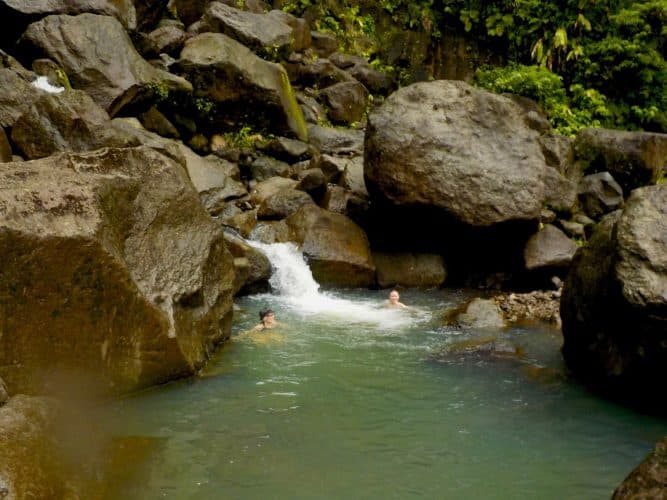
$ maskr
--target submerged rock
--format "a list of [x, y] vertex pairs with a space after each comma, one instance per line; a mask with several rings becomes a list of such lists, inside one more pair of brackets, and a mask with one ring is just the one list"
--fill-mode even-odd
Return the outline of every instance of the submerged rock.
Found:
[[667, 498], [667, 436], [657, 443], [653, 452], [648, 455], [643, 462], [628, 475], [620, 486], [617, 487], [613, 495], [612, 500], [642, 500], [655, 499], [655, 500]]
[[205, 362], [215, 345], [229, 335], [233, 279], [231, 254], [225, 249], [223, 232], [204, 211], [182, 165], [148, 148], [104, 149], [88, 154], [62, 154], [36, 161], [6, 164], [0, 172], [0, 261], [0, 291], [3, 334], [0, 338], [0, 373], [12, 392], [51, 392], [59, 374], [77, 374], [102, 392], [124, 393], [193, 373]]
[[30, 25], [22, 37], [22, 43], [29, 48], [55, 61], [65, 70], [73, 87], [85, 91], [113, 117], [126, 105], [149, 94], [159, 88], [161, 92], [192, 92], [192, 87], [189, 82], [182, 78], [156, 68], [143, 59], [135, 49], [123, 27], [115, 18], [90, 14], [83, 14], [76, 16], [56, 15], [47, 17]]
[[455, 316], [455, 323], [462, 328], [479, 330], [480, 329], [501, 329], [506, 326], [502, 312], [499, 307], [493, 299], [474, 298]]
[[375, 283], [375, 268], [370, 251], [368, 240], [364, 231], [346, 216], [329, 212], [314, 205], [305, 205], [285, 220], [290, 232], [290, 239], [300, 245], [317, 282], [324, 285], [346, 287], [366, 287]]
[[651, 404], [663, 405], [664, 401], [656, 401], [653, 386], [657, 380], [667, 380], [667, 184], [636, 189], [627, 201], [624, 209], [608, 215], [598, 224], [588, 244], [577, 251], [562, 294], [561, 307], [564, 340], [563, 353], [570, 368], [583, 379], [610, 391], [612, 395], [644, 398]]

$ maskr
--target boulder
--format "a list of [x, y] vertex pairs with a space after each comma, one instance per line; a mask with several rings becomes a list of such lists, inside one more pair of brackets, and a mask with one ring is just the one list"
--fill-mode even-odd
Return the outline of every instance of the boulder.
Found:
[[266, 15], [269, 17], [282, 23], [287, 25], [292, 28], [292, 50], [299, 52], [309, 48], [312, 42], [310, 29], [307, 21], [303, 18], [299, 18], [281, 10], [272, 10]]
[[9, 49], [13, 48], [13, 45], [29, 24], [49, 15], [76, 15], [84, 13], [89, 13], [115, 17], [129, 29], [133, 29], [136, 24], [136, 20], [134, 8], [123, 15], [113, 3], [107, 0], [0, 0], [0, 17], [3, 21], [3, 32], [0, 36], [0, 45]]
[[193, 87], [185, 79], [156, 68], [144, 60], [134, 48], [122, 25], [115, 18], [90, 14], [82, 14], [77, 16], [56, 15], [47, 17], [30, 25], [22, 37], [22, 42], [27, 48], [55, 61], [63, 68], [69, 77], [72, 87], [85, 91], [113, 117], [127, 105], [154, 93], [191, 92]]
[[496, 302], [492, 299], [475, 298], [467, 304], [463, 310], [456, 317], [456, 323], [462, 328], [479, 330], [480, 329], [501, 329], [506, 326], [503, 317], [502, 311]]
[[163, 137], [177, 139], [181, 136], [176, 128], [157, 107], [153, 106], [147, 111], [139, 115], [139, 118], [144, 128]]
[[250, 194], [250, 200], [254, 205], [259, 206], [270, 197], [279, 192], [285, 189], [291, 189], [295, 188], [298, 182], [292, 179], [280, 177], [274, 177], [258, 183], [252, 190]]
[[583, 224], [573, 221], [559, 220], [558, 224], [567, 235], [572, 238], [585, 238], [586, 234], [585, 231], [585, 227]]
[[524, 250], [524, 258], [526, 269], [531, 270], [562, 268], [568, 268], [577, 249], [577, 245], [559, 229], [551, 224], [547, 224], [539, 231], [529, 238]]
[[366, 184], [373, 199], [395, 206], [425, 207], [443, 210], [456, 220], [470, 226], [483, 227], [510, 221], [530, 221], [538, 219], [545, 197], [544, 176], [546, 165], [538, 141], [539, 134], [525, 125], [523, 109], [508, 98], [477, 89], [459, 81], [435, 81], [414, 84], [397, 91], [369, 116], [365, 144], [365, 170]]
[[227, 247], [235, 259], [235, 295], [242, 295], [269, 292], [269, 285], [268, 281], [271, 276], [272, 272], [271, 264], [265, 254], [261, 251], [251, 246], [242, 239], [236, 235], [226, 231], [225, 234], [225, 242]]
[[170, 5], [178, 14], [179, 19], [187, 26], [192, 25], [202, 17], [210, 0], [170, 0]]
[[612, 497], [612, 500], [621, 500], [664, 499], [667, 491], [667, 436], [657, 443], [654, 449], [625, 479], [622, 484], [617, 487]]
[[577, 183], [573, 180], [568, 178], [562, 174], [555, 168], [546, 168], [544, 180], [545, 188], [545, 205], [557, 212], [563, 214], [571, 214], [574, 210], [577, 199]]
[[378, 285], [383, 288], [387, 288], [395, 286], [418, 287], [440, 287], [446, 279], [446, 269], [442, 257], [434, 254], [396, 253], [373, 252], [373, 257], [376, 267]]
[[62, 376], [76, 375], [103, 393], [124, 393], [197, 372], [217, 344], [229, 336], [233, 279], [232, 259], [225, 247], [223, 233], [203, 209], [182, 165], [150, 148], [142, 147], [131, 149], [102, 149], [91, 153], [54, 155], [41, 160], [6, 164], [0, 174], [0, 259], [3, 263], [0, 279], [2, 336], [0, 340], [0, 374], [12, 392], [50, 393]]
[[225, 115], [235, 115], [246, 123], [254, 123], [272, 130], [279, 129], [290, 130], [301, 140], [307, 140], [308, 134], [301, 110], [297, 103], [286, 73], [280, 65], [266, 61], [258, 57], [247, 48], [234, 40], [222, 34], [214, 33], [204, 33], [188, 40], [185, 45], [178, 63], [178, 69], [192, 82], [195, 89], [195, 96], [208, 99], [223, 106]]
[[154, 57], [164, 53], [175, 56], [181, 49], [187, 38], [186, 34], [180, 27], [167, 25], [159, 27], [149, 33], [146, 38], [147, 47], [144, 53], [145, 57]]
[[54, 437], [53, 402], [48, 399], [17, 395], [0, 408], [0, 449], [2, 449], [2, 460], [0, 460], [0, 494], [2, 498], [13, 499], [39, 498], [44, 499], [81, 498], [77, 493], [72, 482], [73, 477], [65, 474], [62, 460]]
[[282, 161], [291, 163], [308, 159], [313, 155], [310, 147], [307, 143], [297, 140], [281, 137], [275, 137], [259, 145], [259, 149]]
[[[160, 20], [169, 1], [170, 0], [129, 0], [129, 3], [134, 5], [136, 9], [137, 30], [146, 32], [156, 25]], [[118, 0], [110, 0], [113, 2], [118, 2]]]
[[194, 187], [199, 194], [201, 202], [209, 214], [216, 215], [222, 211], [226, 202], [232, 199], [243, 197], [248, 194], [243, 184], [234, 178], [238, 178], [238, 167], [233, 164], [214, 155], [203, 157], [199, 156], [186, 146], [180, 145], [185, 158], [187, 171]]
[[79, 152], [92, 150], [107, 145], [121, 145], [119, 144], [103, 144], [110, 137], [103, 138], [101, 127], [110, 127], [110, 119], [108, 113], [96, 104], [85, 91], [72, 90], [56, 94], [45, 93], [36, 100], [32, 104], [16, 122], [12, 130], [12, 139], [26, 158], [35, 159], [66, 151]]
[[667, 134], [644, 132], [634, 132], [594, 128], [589, 128], [581, 131], [577, 136], [574, 143], [575, 158], [581, 170], [588, 174], [600, 172], [609, 172], [619, 184], [626, 194], [636, 188], [655, 183], [662, 173], [667, 163]]
[[579, 201], [584, 212], [590, 217], [597, 220], [602, 216], [610, 212], [619, 208], [623, 202], [623, 192], [620, 186], [608, 172], [600, 172], [600, 173], [588, 175], [584, 177], [579, 187], [578, 194]]
[[663, 405], [662, 401], [655, 400], [654, 383], [667, 378], [667, 237], [667, 184], [635, 189], [628, 199], [625, 208], [608, 215], [597, 225], [588, 244], [577, 251], [564, 287], [561, 302], [564, 341], [563, 354], [572, 371], [583, 379], [616, 396], [643, 398], [650, 404]]
[[32, 81], [36, 80], [37, 76], [33, 73], [26, 70], [18, 71], [16, 69], [8, 67], [0, 67], [0, 127], [11, 129], [21, 115], [27, 111], [32, 103], [46, 92], [31, 85]]
[[347, 207], [350, 197], [350, 193], [348, 192], [341, 186], [329, 184], [326, 188], [326, 191], [321, 201], [321, 207], [331, 212], [347, 215]]
[[343, 159], [344, 166], [339, 183], [346, 189], [357, 196], [364, 197], [368, 197], [368, 192], [365, 185], [364, 176], [364, 171], [363, 156], [357, 156]]
[[356, 81], [350, 81], [332, 85], [320, 91], [320, 95], [323, 99], [328, 108], [327, 114], [332, 122], [336, 123], [349, 124], [360, 121], [364, 116], [368, 102], [369, 92], [362, 84]]
[[3, 128], [0, 126], [0, 163], [11, 162], [13, 158], [12, 150], [10, 145], [6, 134]]
[[354, 81], [353, 77], [346, 72], [340, 69], [327, 59], [306, 59], [300, 62], [286, 64], [286, 68], [292, 82], [296, 82], [301, 86], [316, 87], [322, 89], [338, 83], [345, 82]]
[[316, 54], [321, 58], [325, 58], [332, 54], [338, 50], [339, 43], [335, 35], [317, 31], [311, 31], [312, 46]]
[[289, 164], [268, 156], [261, 156], [257, 158], [250, 164], [249, 169], [250, 178], [258, 181], [262, 181], [276, 176], [285, 177], [289, 176], [290, 172], [290, 168]]
[[321, 169], [317, 168], [311, 168], [301, 171], [298, 175], [299, 182], [295, 188], [310, 194], [315, 199], [320, 199], [326, 191], [327, 187], [327, 181]]
[[258, 219], [263, 220], [277, 220], [286, 218], [294, 213], [304, 205], [315, 205], [310, 195], [306, 192], [294, 189], [284, 189], [274, 194], [266, 199], [259, 205], [257, 215]]
[[212, 30], [226, 35], [236, 40], [247, 47], [263, 55], [271, 55], [291, 51], [293, 39], [292, 35], [293, 29], [276, 16], [247, 12], [224, 4], [220, 2], [211, 2], [206, 9], [203, 20]]
[[336, 155], [354, 154], [359, 155], [363, 153], [364, 149], [364, 132], [360, 130], [325, 127], [312, 124], [308, 126], [309, 143], [317, 148], [321, 153]]
[[243, 210], [233, 203], [226, 203], [222, 211], [217, 216], [220, 223], [224, 226], [236, 230], [243, 238], [248, 238], [250, 234], [257, 224], [257, 210]]
[[372, 285], [375, 281], [375, 270], [366, 235], [362, 229], [346, 216], [329, 212], [314, 205], [305, 205], [285, 220], [290, 232], [290, 239], [298, 244], [306, 258], [317, 282], [326, 286], [349, 287], [364, 287]]
[[9, 399], [9, 394], [6, 386], [3, 380], [0, 377], [0, 406], [4, 405]]
[[267, 244], [278, 243], [284, 243], [290, 241], [290, 231], [284, 219], [280, 221], [262, 221], [257, 223], [257, 224], [252, 230], [249, 237], [252, 240]]

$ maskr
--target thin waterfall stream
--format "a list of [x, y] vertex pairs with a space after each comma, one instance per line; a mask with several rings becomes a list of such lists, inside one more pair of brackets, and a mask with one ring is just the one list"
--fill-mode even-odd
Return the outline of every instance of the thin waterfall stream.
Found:
[[[255, 498], [297, 499], [330, 498], [461, 498], [607, 499], [617, 484], [667, 430], [665, 422], [604, 401], [571, 382], [565, 372], [559, 350], [562, 340], [557, 329], [540, 325], [510, 328], [497, 334], [520, 349], [520, 358], [504, 359], [462, 355], [443, 358], [436, 355], [445, 347], [473, 341], [489, 333], [463, 331], [443, 325], [443, 314], [471, 297], [471, 292], [459, 290], [403, 290], [402, 299], [410, 309], [397, 311], [386, 307], [386, 290], [320, 290], [299, 250], [292, 244], [252, 244], [266, 253], [274, 268], [271, 293], [238, 298], [232, 337], [198, 378], [174, 383], [114, 403], [107, 428], [118, 439], [140, 440], [141, 457], [129, 472], [116, 475], [108, 498], [176, 499]], [[264, 343], [240, 334], [258, 323], [257, 312], [266, 308], [273, 309], [281, 326], [279, 338]]]

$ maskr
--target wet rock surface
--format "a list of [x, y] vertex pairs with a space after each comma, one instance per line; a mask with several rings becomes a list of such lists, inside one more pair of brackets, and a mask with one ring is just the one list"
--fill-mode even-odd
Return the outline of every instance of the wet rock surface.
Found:
[[[667, 238], [667, 185], [658, 185], [635, 190], [627, 201], [625, 208], [608, 215], [598, 224], [588, 244], [577, 251], [560, 300], [564, 339], [563, 354], [571, 369], [583, 379], [603, 390], [619, 395], [651, 401], [651, 386], [655, 380], [664, 380], [667, 375], [667, 339]], [[659, 406], [662, 402], [653, 402]]]
[[538, 290], [525, 293], [511, 293], [495, 296], [494, 299], [500, 308], [506, 321], [510, 323], [516, 323], [522, 321], [542, 321], [560, 326], [561, 322], [560, 315], [560, 302], [561, 290], [545, 291]]
[[667, 437], [657, 443], [654, 449], [637, 468], [633, 470], [623, 482], [614, 492], [612, 500], [664, 499], [667, 495]]
[[411, 287], [438, 287], [444, 284], [447, 275], [446, 268], [442, 257], [434, 254], [396, 253], [372, 252], [377, 271], [377, 281], [379, 286], [385, 288], [401, 285]]

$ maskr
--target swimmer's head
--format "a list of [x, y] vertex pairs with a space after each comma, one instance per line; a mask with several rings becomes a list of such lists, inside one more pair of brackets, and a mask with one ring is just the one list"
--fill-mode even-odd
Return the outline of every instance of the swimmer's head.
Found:
[[400, 295], [398, 291], [396, 289], [392, 289], [389, 294], [389, 299], [390, 303], [394, 304], [398, 303], [400, 299]]
[[265, 322], [263, 321], [274, 319], [272, 318], [276, 316], [275, 315], [274, 311], [270, 309], [265, 309], [267, 310], [260, 310], [259, 315], [260, 321]]

